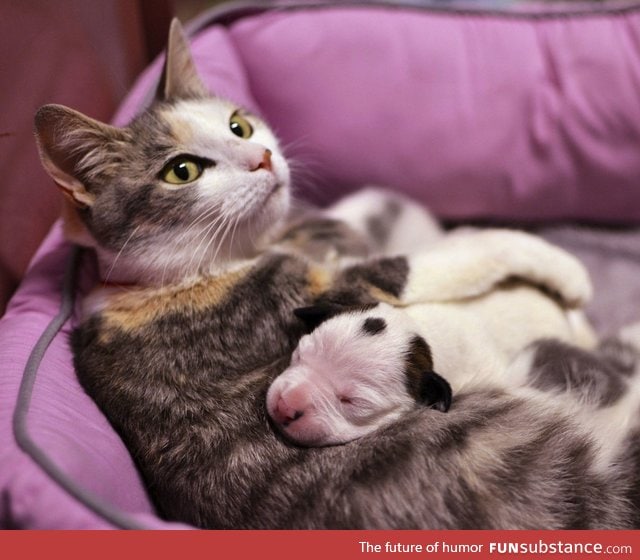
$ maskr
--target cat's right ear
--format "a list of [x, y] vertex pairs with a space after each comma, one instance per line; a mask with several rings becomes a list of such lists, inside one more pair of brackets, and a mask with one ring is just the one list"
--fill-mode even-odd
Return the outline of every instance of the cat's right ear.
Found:
[[57, 184], [68, 201], [79, 207], [91, 206], [94, 202], [95, 198], [88, 188], [80, 170], [83, 163], [87, 163], [92, 153], [96, 153], [118, 134], [118, 129], [102, 123], [61, 105], [45, 105], [38, 110], [35, 117], [35, 134], [41, 160], [44, 168]]
[[175, 17], [171, 23], [163, 73], [155, 97], [160, 100], [168, 100], [199, 98], [206, 97], [210, 95], [206, 87], [199, 76], [189, 48], [189, 44], [179, 20]]

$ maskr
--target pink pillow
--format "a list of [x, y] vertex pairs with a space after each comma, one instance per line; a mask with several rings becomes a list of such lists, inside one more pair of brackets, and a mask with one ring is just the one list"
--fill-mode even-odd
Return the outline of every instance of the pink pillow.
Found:
[[[229, 26], [229, 41], [215, 39], [223, 30], [209, 28], [193, 39], [193, 50], [201, 73], [213, 91], [261, 112], [277, 131], [298, 172], [298, 194], [324, 204], [369, 182], [392, 186], [426, 203], [442, 217], [534, 220], [573, 219], [622, 222], [640, 220], [640, 108], [640, 9], [589, 13], [568, 17], [536, 17], [436, 12], [427, 10], [328, 6], [321, 9], [272, 11], [240, 19]], [[137, 85], [115, 120], [122, 125], [136, 112], [142, 99], [149, 100], [160, 68], [158, 60]]]
[[558, 18], [518, 18], [377, 8], [334, 8], [321, 10], [271, 13], [237, 22], [230, 31], [248, 75], [252, 93], [262, 111], [300, 162], [304, 175], [318, 183], [304, 192], [316, 200], [329, 201], [368, 182], [393, 186], [429, 204], [439, 215], [454, 218], [496, 218], [538, 220], [565, 218], [614, 221], [640, 220], [640, 9], [624, 13]]

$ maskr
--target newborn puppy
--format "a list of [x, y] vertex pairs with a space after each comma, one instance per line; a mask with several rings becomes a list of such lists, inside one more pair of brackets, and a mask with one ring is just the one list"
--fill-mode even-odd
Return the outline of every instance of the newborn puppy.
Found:
[[301, 339], [287, 369], [274, 380], [267, 393], [267, 410], [274, 423], [294, 443], [311, 446], [335, 445], [357, 439], [391, 422], [413, 407], [420, 405], [445, 413], [450, 407], [452, 395], [450, 384], [434, 371], [430, 348], [423, 338], [419, 336], [410, 317], [385, 303], [371, 307], [348, 310], [332, 305], [313, 306], [296, 310], [296, 315], [306, 322], [312, 332]]

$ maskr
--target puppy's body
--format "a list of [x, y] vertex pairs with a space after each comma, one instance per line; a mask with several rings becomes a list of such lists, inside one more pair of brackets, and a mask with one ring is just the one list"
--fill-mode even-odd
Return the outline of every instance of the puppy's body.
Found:
[[317, 308], [328, 320], [300, 341], [289, 367], [273, 383], [267, 396], [269, 414], [292, 440], [307, 445], [326, 445], [349, 441], [391, 422], [415, 405], [416, 392], [411, 390], [418, 381], [409, 378], [417, 367], [419, 375], [435, 371], [451, 385], [454, 394], [463, 389], [518, 387], [526, 384], [528, 372], [522, 368], [515, 370], [508, 367], [518, 354], [536, 340], [549, 338], [586, 347], [593, 346], [594, 341], [587, 323], [570, 319], [583, 316], [578, 310], [567, 310], [539, 289], [521, 282], [514, 282], [485, 294], [457, 302], [416, 304], [402, 308], [395, 308], [383, 303], [364, 309], [351, 310], [329, 305]]
[[582, 311], [565, 309], [552, 298], [533, 286], [515, 282], [483, 295], [460, 302], [418, 304], [403, 309], [414, 322], [417, 332], [427, 340], [433, 355], [434, 369], [446, 377], [455, 392], [466, 386], [471, 387], [481, 385], [514, 386], [522, 383], [522, 379], [516, 379], [508, 370], [509, 365], [519, 352], [537, 339], [552, 338], [584, 348], [593, 348], [596, 342], [595, 337]]
[[[468, 342], [464, 335], [476, 335], [470, 322], [454, 338], [433, 339], [432, 335], [459, 328], [463, 317], [454, 313], [434, 314], [435, 323], [426, 331], [404, 311], [382, 304], [361, 309], [337, 312], [300, 341], [289, 367], [270, 385], [266, 402], [271, 417], [288, 439], [305, 446], [353, 445], [381, 437], [418, 418], [426, 439], [443, 437], [447, 445], [457, 449], [468, 463], [447, 463], [453, 474], [468, 468], [478, 488], [491, 492], [486, 484], [489, 470], [497, 477], [500, 470], [509, 481], [510, 469], [520, 469], [530, 460], [532, 471], [520, 473], [524, 481], [549, 460], [572, 464], [577, 456], [586, 469], [617, 481], [616, 488], [631, 488], [635, 477], [637, 437], [640, 421], [640, 365], [638, 347], [621, 341], [607, 341], [589, 351], [555, 338], [531, 341], [521, 337], [521, 342], [528, 344], [507, 367], [506, 349], [488, 362], [494, 342], [487, 337]], [[470, 425], [467, 415], [479, 398], [494, 403], [508, 403], [509, 414], [493, 417], [490, 404]], [[453, 375], [453, 400], [448, 410], [450, 396], [442, 393], [442, 385], [434, 381], [432, 368], [444, 376]], [[639, 501], [631, 489], [622, 493], [634, 503], [633, 513]], [[522, 459], [523, 463], [502, 463], [503, 455]], [[543, 437], [536, 429], [544, 424], [543, 432], [556, 434], [559, 439]], [[583, 440], [571, 452], [562, 442]], [[557, 488], [558, 481], [550, 477], [548, 487]], [[471, 441], [467, 431], [472, 425], [475, 436]], [[498, 367], [504, 367], [504, 375], [496, 374]], [[438, 432], [446, 424], [450, 432]], [[575, 485], [576, 492], [583, 493], [579, 483]], [[437, 346], [444, 343], [444, 354]]]

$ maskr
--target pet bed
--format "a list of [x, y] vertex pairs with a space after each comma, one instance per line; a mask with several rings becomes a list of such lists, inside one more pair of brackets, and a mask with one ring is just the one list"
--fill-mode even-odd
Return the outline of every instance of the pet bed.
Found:
[[[640, 7], [634, 2], [534, 6], [414, 2], [290, 3], [233, 5], [207, 13], [189, 28], [197, 67], [211, 89], [261, 113], [273, 125], [296, 164], [298, 195], [324, 204], [369, 182], [391, 186], [424, 202], [444, 219], [524, 223], [583, 258], [594, 276], [597, 297], [588, 312], [602, 335], [640, 318], [640, 231], [631, 227], [640, 221]], [[78, 312], [78, 302], [96, 277], [90, 257], [63, 241], [60, 224], [56, 224], [42, 245], [0, 324], [0, 525], [4, 528], [182, 528], [157, 518], [126, 448], [75, 379], [67, 340]], [[151, 100], [162, 63], [157, 60], [140, 78], [114, 119], [123, 125]]]

